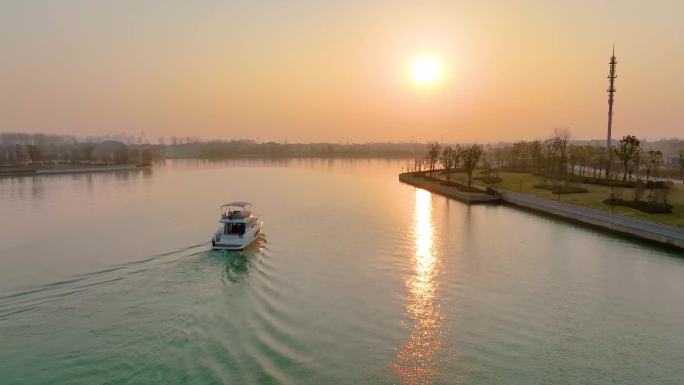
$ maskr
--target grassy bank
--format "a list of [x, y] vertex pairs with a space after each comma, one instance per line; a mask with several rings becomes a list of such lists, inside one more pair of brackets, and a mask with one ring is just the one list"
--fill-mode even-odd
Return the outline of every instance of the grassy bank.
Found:
[[[610, 194], [609, 187], [587, 184], [575, 183], [571, 185], [585, 188], [589, 192], [583, 193], [557, 195], [547, 190], [533, 187], [543, 183], [543, 177], [536, 176], [528, 173], [501, 172], [497, 174], [503, 181], [488, 185], [496, 189], [502, 189], [531, 195], [548, 199], [609, 212], [613, 212], [632, 217], [667, 224], [684, 228], [684, 185], [680, 183], [674, 185], [668, 196], [668, 202], [674, 206], [674, 211], [669, 214], [650, 214], [626, 207], [616, 206], [612, 208], [603, 202]], [[622, 188], [622, 198], [627, 199], [632, 199], [633, 193], [631, 188]], [[465, 178], [465, 173], [452, 174], [452, 178], [457, 179]]]

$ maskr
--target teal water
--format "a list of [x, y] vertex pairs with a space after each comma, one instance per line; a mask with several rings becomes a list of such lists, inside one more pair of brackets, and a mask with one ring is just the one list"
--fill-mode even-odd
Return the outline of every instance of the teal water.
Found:
[[[403, 162], [378, 160], [309, 160], [204, 162], [187, 160], [159, 164], [151, 171], [0, 179], [0, 384], [641, 384], [681, 384], [684, 380], [684, 258], [681, 254], [503, 206], [467, 206], [396, 181]], [[264, 217], [264, 233], [257, 243], [244, 252], [210, 252], [208, 241], [215, 228], [220, 203], [244, 199], [254, 201], [255, 211]]]

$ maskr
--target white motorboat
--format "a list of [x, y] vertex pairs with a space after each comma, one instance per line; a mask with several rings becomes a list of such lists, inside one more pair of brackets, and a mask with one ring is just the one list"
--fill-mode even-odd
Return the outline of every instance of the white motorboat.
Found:
[[213, 250], [241, 250], [247, 247], [256, 240], [262, 226], [263, 222], [260, 217], [252, 215], [251, 210], [251, 203], [247, 202], [233, 202], [221, 206], [221, 216], [219, 222], [220, 224], [218, 229], [211, 240]]

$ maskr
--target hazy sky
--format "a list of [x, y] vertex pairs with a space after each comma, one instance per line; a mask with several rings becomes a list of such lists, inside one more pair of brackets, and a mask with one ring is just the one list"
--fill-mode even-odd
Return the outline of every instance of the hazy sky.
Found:
[[[262, 141], [391, 141], [418, 140], [488, 141], [541, 138], [555, 126], [569, 126], [575, 138], [603, 138], [606, 124], [608, 58], [615, 42], [618, 68], [614, 137], [630, 133], [649, 138], [684, 136], [684, 1], [357, 1], [94, 1], [0, 0], [0, 131], [91, 134], [145, 131], [148, 136], [193, 136], [209, 138], [250, 138]], [[442, 64], [442, 76], [431, 86], [418, 85], [411, 77], [411, 64], [422, 55], [437, 57]]]

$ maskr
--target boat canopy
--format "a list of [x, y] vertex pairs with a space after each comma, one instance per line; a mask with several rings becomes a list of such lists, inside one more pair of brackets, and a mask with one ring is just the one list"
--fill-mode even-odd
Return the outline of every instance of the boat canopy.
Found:
[[251, 207], [251, 203], [249, 202], [231, 202], [233, 203], [228, 203], [221, 206], [221, 209], [228, 207], [244, 208], [247, 209]]

